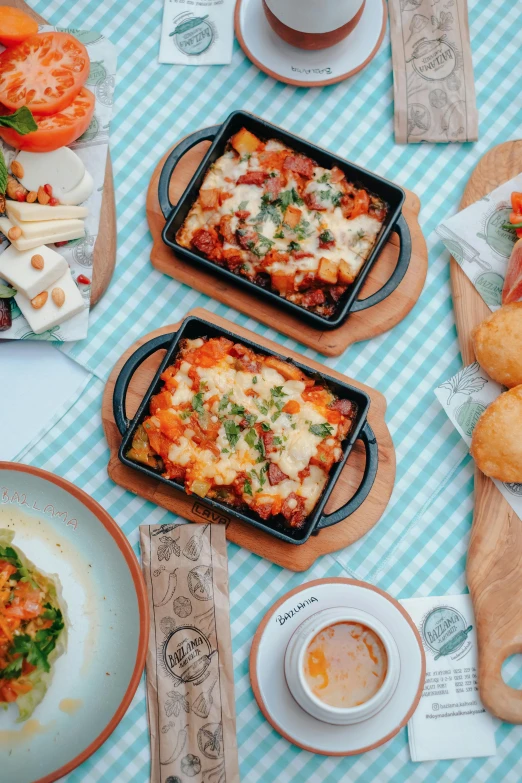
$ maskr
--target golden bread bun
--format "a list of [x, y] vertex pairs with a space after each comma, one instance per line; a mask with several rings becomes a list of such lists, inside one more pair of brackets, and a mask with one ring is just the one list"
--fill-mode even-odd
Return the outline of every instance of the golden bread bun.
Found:
[[477, 361], [494, 380], [510, 388], [522, 384], [522, 302], [517, 302], [505, 306], [493, 313], [474, 329], [472, 336], [472, 340]]
[[473, 432], [471, 446], [471, 453], [477, 465], [485, 475], [507, 482], [522, 483], [522, 384], [497, 397], [480, 417]]

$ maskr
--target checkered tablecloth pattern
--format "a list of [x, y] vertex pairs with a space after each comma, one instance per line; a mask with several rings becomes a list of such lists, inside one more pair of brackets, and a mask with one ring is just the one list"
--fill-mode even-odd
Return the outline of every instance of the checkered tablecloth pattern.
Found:
[[[477, 160], [493, 145], [520, 136], [520, 6], [512, 0], [468, 0], [481, 138], [476, 144], [399, 146], [394, 144], [391, 54], [388, 34], [376, 58], [358, 76], [338, 85], [312, 90], [281, 85], [260, 72], [244, 56], [236, 42], [231, 66], [194, 68], [158, 64], [162, 0], [40, 0], [30, 3], [54, 25], [103, 31], [117, 47], [119, 59], [111, 140], [118, 214], [118, 262], [112, 286], [92, 314], [88, 340], [60, 348], [92, 372], [90, 383], [43, 439], [17, 457], [66, 477], [93, 495], [119, 523], [138, 553], [138, 524], [171, 520], [173, 516], [114, 485], [106, 475], [108, 452], [99, 415], [104, 382], [116, 360], [134, 340], [154, 328], [178, 320], [197, 304], [323, 362], [322, 356], [155, 271], [148, 262], [151, 243], [145, 216], [145, 194], [153, 168], [170, 144], [193, 130], [222, 121], [232, 109], [244, 108], [351, 159], [415, 191], [422, 201], [421, 223], [429, 245], [430, 270], [422, 298], [407, 318], [387, 335], [350, 347], [342, 356], [325, 360], [327, 365], [378, 388], [388, 398], [388, 421], [397, 453], [397, 481], [389, 507], [379, 524], [362, 540], [345, 550], [321, 559], [305, 574], [294, 574], [230, 544], [231, 609], [240, 763], [243, 783], [336, 783], [340, 781], [503, 781], [514, 783], [522, 779], [522, 728], [499, 723], [496, 732], [498, 751], [494, 758], [417, 764], [410, 762], [405, 729], [387, 745], [357, 758], [324, 758], [297, 749], [276, 734], [260, 715], [249, 685], [248, 660], [251, 639], [267, 607], [284, 592], [309, 579], [343, 574], [374, 582], [397, 597], [465, 592], [465, 559], [472, 514], [473, 470], [467, 450], [435, 400], [433, 388], [461, 367], [449, 286], [449, 257], [433, 232], [438, 223], [457, 208], [465, 184]], [[144, 688], [142, 684], [125, 718], [104, 746], [66, 780], [70, 783], [145, 783], [150, 773]], [[513, 663], [507, 668], [513, 684], [522, 685], [522, 671]], [[453, 0], [441, 0], [449, 8]]]

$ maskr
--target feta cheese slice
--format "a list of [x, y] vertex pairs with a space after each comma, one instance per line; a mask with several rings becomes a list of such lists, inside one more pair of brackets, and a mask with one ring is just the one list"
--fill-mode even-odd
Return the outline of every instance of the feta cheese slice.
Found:
[[[43, 244], [47, 244], [81, 238], [85, 236], [84, 226], [82, 221], [73, 221], [81, 224], [82, 228], [67, 229], [59, 228], [62, 221], [54, 222], [56, 227], [52, 235], [42, 236], [38, 236], [31, 238], [26, 238], [22, 235], [18, 240], [9, 240], [14, 247], [21, 251], [33, 249]], [[7, 217], [0, 217], [0, 232], [7, 237], [10, 229], [14, 225]]]
[[22, 165], [24, 173], [20, 181], [29, 191], [38, 191], [38, 188], [47, 184], [51, 185], [54, 196], [61, 200], [62, 196], [77, 186], [83, 179], [85, 172], [85, 165], [76, 153], [68, 147], [62, 147], [51, 152], [39, 153], [24, 151], [19, 152], [16, 158], [17, 162]]
[[[69, 269], [65, 274], [46, 289], [48, 295], [47, 300], [41, 308], [35, 309], [28, 298], [21, 293], [15, 294], [15, 300], [33, 332], [38, 335], [68, 320], [82, 311], [86, 306], [84, 301], [72, 277]], [[57, 306], [52, 296], [52, 290], [59, 287], [65, 295], [65, 299], [61, 307]]]
[[[9, 214], [9, 218], [12, 224], [19, 227], [22, 231], [23, 238], [30, 239], [36, 237], [51, 237], [56, 234], [64, 231], [75, 230], [84, 231], [84, 224], [82, 220], [74, 219], [66, 219], [58, 221], [52, 220], [24, 222], [17, 219], [13, 214]], [[50, 238], [49, 242], [56, 241]]]
[[[11, 245], [0, 256], [0, 278], [4, 279], [14, 287], [20, 293], [31, 299], [54, 283], [68, 271], [68, 266], [64, 257], [45, 245], [21, 252]], [[38, 254], [43, 260], [43, 269], [36, 269], [31, 263], [31, 259]]]
[[54, 206], [40, 204], [36, 202], [32, 203], [12, 201], [6, 201], [6, 210], [9, 218], [14, 217], [17, 221], [28, 222], [74, 219], [82, 219], [86, 217], [88, 213], [87, 207], [58, 205]]

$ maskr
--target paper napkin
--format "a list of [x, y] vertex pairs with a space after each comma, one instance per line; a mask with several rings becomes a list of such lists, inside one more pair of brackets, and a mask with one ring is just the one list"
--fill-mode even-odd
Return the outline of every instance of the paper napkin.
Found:
[[482, 199], [441, 223], [436, 230], [446, 247], [461, 267], [490, 309], [494, 311], [500, 308], [505, 274], [516, 236], [514, 231], [504, 228], [512, 211], [510, 199], [512, 191], [522, 191], [522, 173], [497, 188]]
[[418, 629], [424, 646], [426, 658], [426, 676], [424, 688], [418, 707], [408, 724], [408, 735], [411, 758], [415, 762], [449, 759], [482, 757], [496, 754], [493, 719], [486, 711], [479, 699], [477, 677], [477, 646], [474, 617], [471, 599], [468, 594], [451, 596], [403, 599], [401, 603], [411, 616]]
[[164, 9], [160, 45], [159, 62], [182, 65], [201, 65], [228, 64], [232, 61], [234, 0], [164, 0]]
[[[464, 369], [435, 389], [436, 396], [453, 424], [466, 443], [470, 446], [473, 430], [480, 416], [485, 410], [505, 389], [502, 385], [492, 380], [476, 361]], [[491, 479], [520, 519], [522, 519], [522, 483], [506, 483]]]

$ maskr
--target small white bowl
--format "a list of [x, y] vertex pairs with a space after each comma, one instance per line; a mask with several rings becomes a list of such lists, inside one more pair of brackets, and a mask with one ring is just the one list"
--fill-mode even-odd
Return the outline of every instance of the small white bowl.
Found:
[[[296, 629], [287, 645], [284, 664], [286, 680], [290, 691], [296, 702], [310, 715], [324, 722], [337, 725], [346, 725], [358, 723], [372, 717], [382, 710], [392, 697], [396, 689], [400, 674], [400, 658], [397, 646], [392, 636], [382, 622], [372, 615], [364, 611], [343, 607], [334, 607], [317, 612], [306, 620]], [[387, 672], [382, 686], [369, 700], [360, 705], [344, 708], [334, 707], [323, 702], [311, 691], [304, 677], [304, 657], [309, 644], [316, 635], [328, 626], [343, 622], [355, 622], [366, 626], [375, 632], [381, 640], [385, 648], [387, 656]]]

